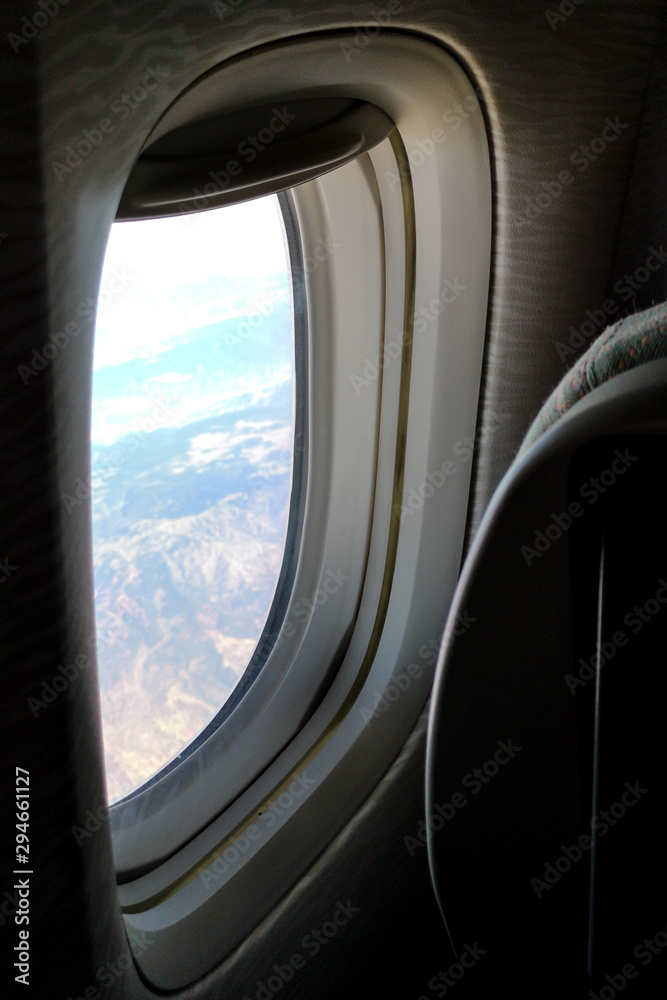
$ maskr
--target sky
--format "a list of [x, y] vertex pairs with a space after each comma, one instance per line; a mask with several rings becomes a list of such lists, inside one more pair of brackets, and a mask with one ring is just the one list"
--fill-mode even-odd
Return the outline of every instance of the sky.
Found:
[[[270, 382], [277, 384], [292, 376], [289, 367], [275, 357], [271, 379], [266, 376], [272, 358], [263, 357], [258, 379], [251, 364], [244, 373], [238, 369], [238, 358], [249, 354], [237, 348], [234, 356], [203, 351], [200, 335], [191, 333], [224, 320], [241, 321], [289, 302], [287, 259], [282, 221], [277, 198], [272, 196], [237, 205], [171, 218], [113, 224], [109, 240], [101, 283], [95, 336], [92, 443], [112, 444], [125, 434], [141, 429], [142, 421], [161, 406], [160, 426], [179, 426], [211, 415], [229, 407], [240, 393], [249, 393], [260, 399]], [[227, 360], [236, 362], [233, 385]]]

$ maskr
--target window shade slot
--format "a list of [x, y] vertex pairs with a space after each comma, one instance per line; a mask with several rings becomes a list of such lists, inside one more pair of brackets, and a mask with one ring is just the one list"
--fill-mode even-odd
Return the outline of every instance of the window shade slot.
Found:
[[117, 218], [124, 221], [202, 210], [271, 194], [311, 179], [338, 167], [381, 142], [395, 126], [388, 115], [370, 103], [346, 98], [302, 99], [278, 99], [270, 104], [241, 109], [174, 129], [148, 146], [133, 168], [120, 201]]

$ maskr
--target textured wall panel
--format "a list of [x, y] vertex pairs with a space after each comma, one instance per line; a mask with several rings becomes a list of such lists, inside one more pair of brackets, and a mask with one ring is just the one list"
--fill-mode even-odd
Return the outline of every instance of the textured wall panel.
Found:
[[[67, 515], [60, 497], [76, 477], [87, 478], [92, 330], [89, 324], [28, 387], [17, 376], [17, 365], [73, 318], [81, 302], [96, 296], [106, 237], [126, 175], [156, 119], [187, 85], [220, 61], [253, 45], [305, 32], [372, 24], [378, 4], [247, 0], [236, 5], [201, 2], [70, 1], [25, 43], [11, 44], [32, 4], [3, 8], [0, 65], [3, 110], [0, 213], [2, 288], [1, 426], [3, 558], [7, 553], [18, 567], [0, 593], [3, 634], [3, 783], [16, 763], [30, 768], [35, 781], [34, 864], [40, 873], [34, 898], [36, 932], [33, 997], [79, 997], [108, 961], [116, 965], [105, 998], [153, 995], [124, 964], [128, 955], [115, 898], [110, 842], [106, 825], [78, 848], [70, 829], [103, 803], [98, 697], [93, 666], [36, 720], [27, 711], [26, 698], [79, 653], [94, 623], [86, 507]], [[648, 107], [631, 196], [626, 200], [647, 86], [666, 6], [657, 0], [588, 0], [562, 21], [550, 25], [542, 0], [404, 1], [386, 30], [408, 29], [438, 40], [456, 54], [475, 80], [484, 101], [493, 147], [497, 194], [493, 286], [480, 414], [482, 428], [501, 416], [502, 426], [480, 451], [471, 510], [473, 528], [540, 404], [565, 370], [555, 345], [604, 299], [617, 273], [642, 261], [644, 235], [659, 239], [659, 226], [633, 229], [634, 218], [651, 219], [652, 196], [642, 188], [648, 170], [655, 190], [665, 158], [652, 158], [660, 126], [660, 104]], [[402, 837], [415, 834], [422, 807], [423, 727], [418, 727], [392, 773], [313, 869], [222, 968], [181, 996], [252, 997], [272, 966], [329, 917], [339, 898], [360, 908], [353, 922], [283, 990], [282, 997], [363, 996], [407, 967], [416, 997], [448, 956], [431, 897], [424, 854], [409, 858]], [[114, 127], [86, 158], [65, 170], [68, 149], [106, 117]], [[618, 123], [619, 135], [583, 170], [577, 153], [601, 135], [607, 119]], [[117, 109], [126, 89], [139, 86], [150, 69], [161, 83], [125, 116]], [[664, 74], [654, 78], [656, 102], [664, 86]], [[9, 962], [1, 968], [3, 983], [13, 983]], [[662, 277], [645, 294], [665, 294]], [[624, 246], [612, 273], [620, 227]], [[568, 169], [573, 180], [565, 185], [558, 178]], [[8, 869], [1, 890], [12, 885]]]

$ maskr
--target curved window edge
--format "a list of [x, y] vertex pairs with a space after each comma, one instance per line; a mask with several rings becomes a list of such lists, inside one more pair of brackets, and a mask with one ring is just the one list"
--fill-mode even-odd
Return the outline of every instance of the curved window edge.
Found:
[[292, 193], [285, 191], [278, 194], [286, 252], [290, 267], [290, 288], [292, 301], [294, 394], [293, 407], [293, 443], [289, 509], [282, 561], [273, 597], [262, 632], [239, 680], [218, 712], [182, 751], [166, 762], [164, 766], [140, 785], [111, 804], [109, 810], [112, 827], [115, 819], [129, 802], [136, 801], [148, 793], [153, 787], [186, 762], [220, 727], [236, 708], [251, 686], [257, 679], [279, 635], [286, 614], [295, 576], [302, 532], [308, 461], [307, 331], [308, 327], [304, 281], [303, 256]]

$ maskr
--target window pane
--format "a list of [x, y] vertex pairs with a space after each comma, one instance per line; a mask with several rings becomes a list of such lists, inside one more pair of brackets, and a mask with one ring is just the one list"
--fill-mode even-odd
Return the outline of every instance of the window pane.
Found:
[[260, 636], [270, 608], [282, 562], [289, 506], [293, 441], [293, 328], [289, 266], [282, 216], [276, 196], [240, 205], [173, 218], [114, 224], [111, 231], [101, 284], [95, 339], [92, 424], [93, 539], [98, 655], [109, 800], [114, 801], [138, 786], [185, 748], [219, 711], [241, 677]]

